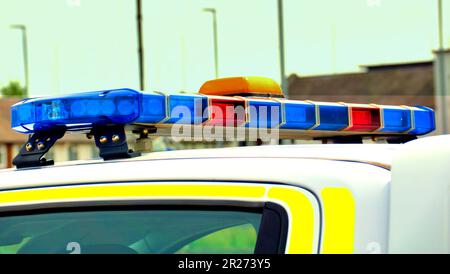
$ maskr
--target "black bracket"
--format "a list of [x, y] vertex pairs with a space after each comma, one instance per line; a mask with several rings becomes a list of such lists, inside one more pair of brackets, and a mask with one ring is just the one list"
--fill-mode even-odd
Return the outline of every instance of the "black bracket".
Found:
[[350, 135], [348, 136], [339, 136], [325, 137], [315, 138], [315, 140], [322, 140], [323, 143], [330, 143], [330, 142], [334, 144], [362, 144], [363, 142], [363, 136], [357, 135], [354, 136]]
[[20, 150], [17, 156], [13, 160], [13, 164], [18, 168], [37, 167], [42, 166], [53, 165], [54, 161], [43, 158], [44, 155], [50, 150], [57, 140], [63, 137], [66, 131], [67, 130], [63, 127], [45, 131], [39, 131], [30, 136], [28, 142], [23, 145]]
[[99, 152], [100, 157], [106, 160], [110, 160], [127, 158], [131, 158], [135, 157], [140, 156], [141, 153], [135, 152], [128, 148], [124, 126], [122, 125], [107, 125], [105, 126], [97, 126], [92, 129], [91, 133], [94, 137], [96, 146], [99, 148], [100, 154]]
[[325, 143], [330, 142], [336, 144], [361, 144], [363, 143], [363, 139], [364, 137], [371, 138], [380, 138], [385, 139], [388, 144], [402, 144], [417, 139], [417, 136], [413, 135], [350, 135], [348, 136], [339, 136], [325, 137], [315, 138], [315, 140], [321, 140]]
[[[21, 148], [17, 156], [13, 159], [13, 163], [18, 169], [30, 167], [36, 167], [52, 165], [54, 164], [54, 160], [48, 160], [43, 157], [53, 146], [57, 140], [61, 138], [65, 135], [66, 131], [65, 127], [58, 127], [50, 130], [40, 131], [35, 132]], [[140, 154], [129, 149], [126, 138], [125, 130], [123, 125], [108, 125], [104, 126], [95, 126], [89, 135], [93, 135], [95, 139], [95, 143], [100, 152], [100, 157], [106, 160], [129, 158], [140, 156]]]
[[387, 143], [392, 144], [403, 144], [417, 139], [417, 136], [413, 135], [403, 135], [399, 136], [393, 136], [389, 137], [386, 139]]

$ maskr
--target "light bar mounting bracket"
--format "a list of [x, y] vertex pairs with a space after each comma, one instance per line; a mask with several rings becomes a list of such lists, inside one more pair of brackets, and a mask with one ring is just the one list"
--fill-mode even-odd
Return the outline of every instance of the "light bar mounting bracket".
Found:
[[108, 125], [104, 126], [97, 126], [92, 129], [91, 134], [95, 139], [95, 143], [98, 148], [100, 152], [99, 156], [105, 160], [113, 160], [118, 159], [131, 158], [140, 156], [140, 153], [134, 151], [128, 148], [124, 126], [125, 125]]
[[[22, 146], [18, 154], [13, 160], [13, 164], [19, 169], [33, 167], [37, 167], [53, 165], [55, 161], [45, 159], [44, 155], [51, 149], [58, 139], [60, 139], [66, 134], [66, 127], [57, 127], [50, 130], [37, 131], [29, 137], [28, 141]], [[105, 160], [109, 160], [129, 158], [140, 156], [140, 153], [134, 151], [128, 148], [124, 125], [105, 125], [103, 126], [94, 126], [88, 135], [94, 136], [96, 145], [99, 149], [99, 156]]]
[[30, 136], [28, 141], [22, 146], [17, 156], [13, 160], [13, 164], [18, 168], [36, 167], [52, 165], [54, 164], [54, 161], [45, 159], [43, 156], [50, 150], [57, 140], [63, 137], [66, 131], [65, 127], [58, 127], [50, 130], [38, 131]]

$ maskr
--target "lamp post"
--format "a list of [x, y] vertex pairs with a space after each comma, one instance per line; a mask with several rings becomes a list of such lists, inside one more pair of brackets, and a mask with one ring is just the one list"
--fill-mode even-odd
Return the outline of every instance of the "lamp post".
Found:
[[29, 86], [29, 78], [28, 59], [28, 49], [27, 34], [27, 30], [25, 25], [22, 25], [19, 24], [15, 25], [11, 25], [11, 28], [14, 29], [20, 30], [22, 34], [22, 43], [23, 55], [24, 69], [25, 85], [24, 90], [25, 88], [25, 98], [28, 94]]
[[438, 26], [439, 44], [439, 50], [443, 50], [444, 49], [443, 32], [443, 5], [442, 0], [438, 0]]
[[278, 23], [279, 31], [278, 29], [279, 37], [279, 49], [280, 69], [280, 73], [281, 83], [282, 89], [287, 99], [288, 95], [288, 92], [287, 81], [285, 73], [285, 57], [284, 36], [284, 26], [283, 5], [283, 0], [278, 0]]
[[441, 120], [442, 134], [448, 134], [447, 113], [447, 90], [446, 83], [447, 85], [446, 76], [446, 66], [445, 62], [446, 62], [444, 45], [443, 36], [443, 5], [442, 0], [438, 0], [438, 29], [439, 43], [439, 47], [436, 53], [437, 57], [437, 64], [439, 84], [438, 85], [439, 90], [440, 91], [436, 92], [438, 97], [437, 100], [438, 104], [437, 107], [440, 108], [440, 115]]
[[219, 67], [218, 48], [218, 39], [217, 20], [217, 14], [216, 9], [212, 8], [206, 8], [202, 10], [205, 12], [211, 13], [213, 18], [213, 32], [214, 52], [215, 72], [215, 78], [218, 78], [219, 76]]
[[140, 0], [136, 0], [136, 14], [137, 24], [138, 44], [139, 74], [140, 90], [144, 91], [143, 90], [145, 89], [144, 58], [143, 37], [143, 32], [142, 34], [143, 29], [142, 24], [142, 1]]

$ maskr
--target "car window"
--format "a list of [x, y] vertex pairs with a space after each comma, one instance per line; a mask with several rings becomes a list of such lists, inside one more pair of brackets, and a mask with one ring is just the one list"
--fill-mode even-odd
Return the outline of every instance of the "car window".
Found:
[[255, 227], [250, 224], [245, 224], [223, 229], [212, 233], [191, 242], [176, 252], [179, 254], [200, 254], [211, 253], [218, 254], [222, 253], [229, 254], [252, 254], [255, 248], [257, 237], [257, 233]]
[[117, 210], [93, 210], [66, 212], [51, 212], [12, 216], [0, 216], [0, 253], [133, 253], [214, 253], [254, 253], [260, 224], [262, 216], [262, 210], [255, 210], [217, 209], [213, 210], [205, 209], [191, 209], [187, 210], [173, 209], [149, 209]]

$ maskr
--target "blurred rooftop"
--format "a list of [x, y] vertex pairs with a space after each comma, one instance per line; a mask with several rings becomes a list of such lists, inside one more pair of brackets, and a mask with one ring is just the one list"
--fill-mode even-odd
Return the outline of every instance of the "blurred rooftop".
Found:
[[354, 103], [369, 103], [391, 105], [407, 105], [411, 106], [420, 105], [426, 106], [434, 108], [434, 92], [433, 61], [423, 61], [419, 62], [386, 64], [362, 66], [365, 71], [358, 73], [337, 74], [306, 77], [300, 77], [292, 74], [289, 78], [289, 93], [290, 99], [301, 100], [332, 101]]

